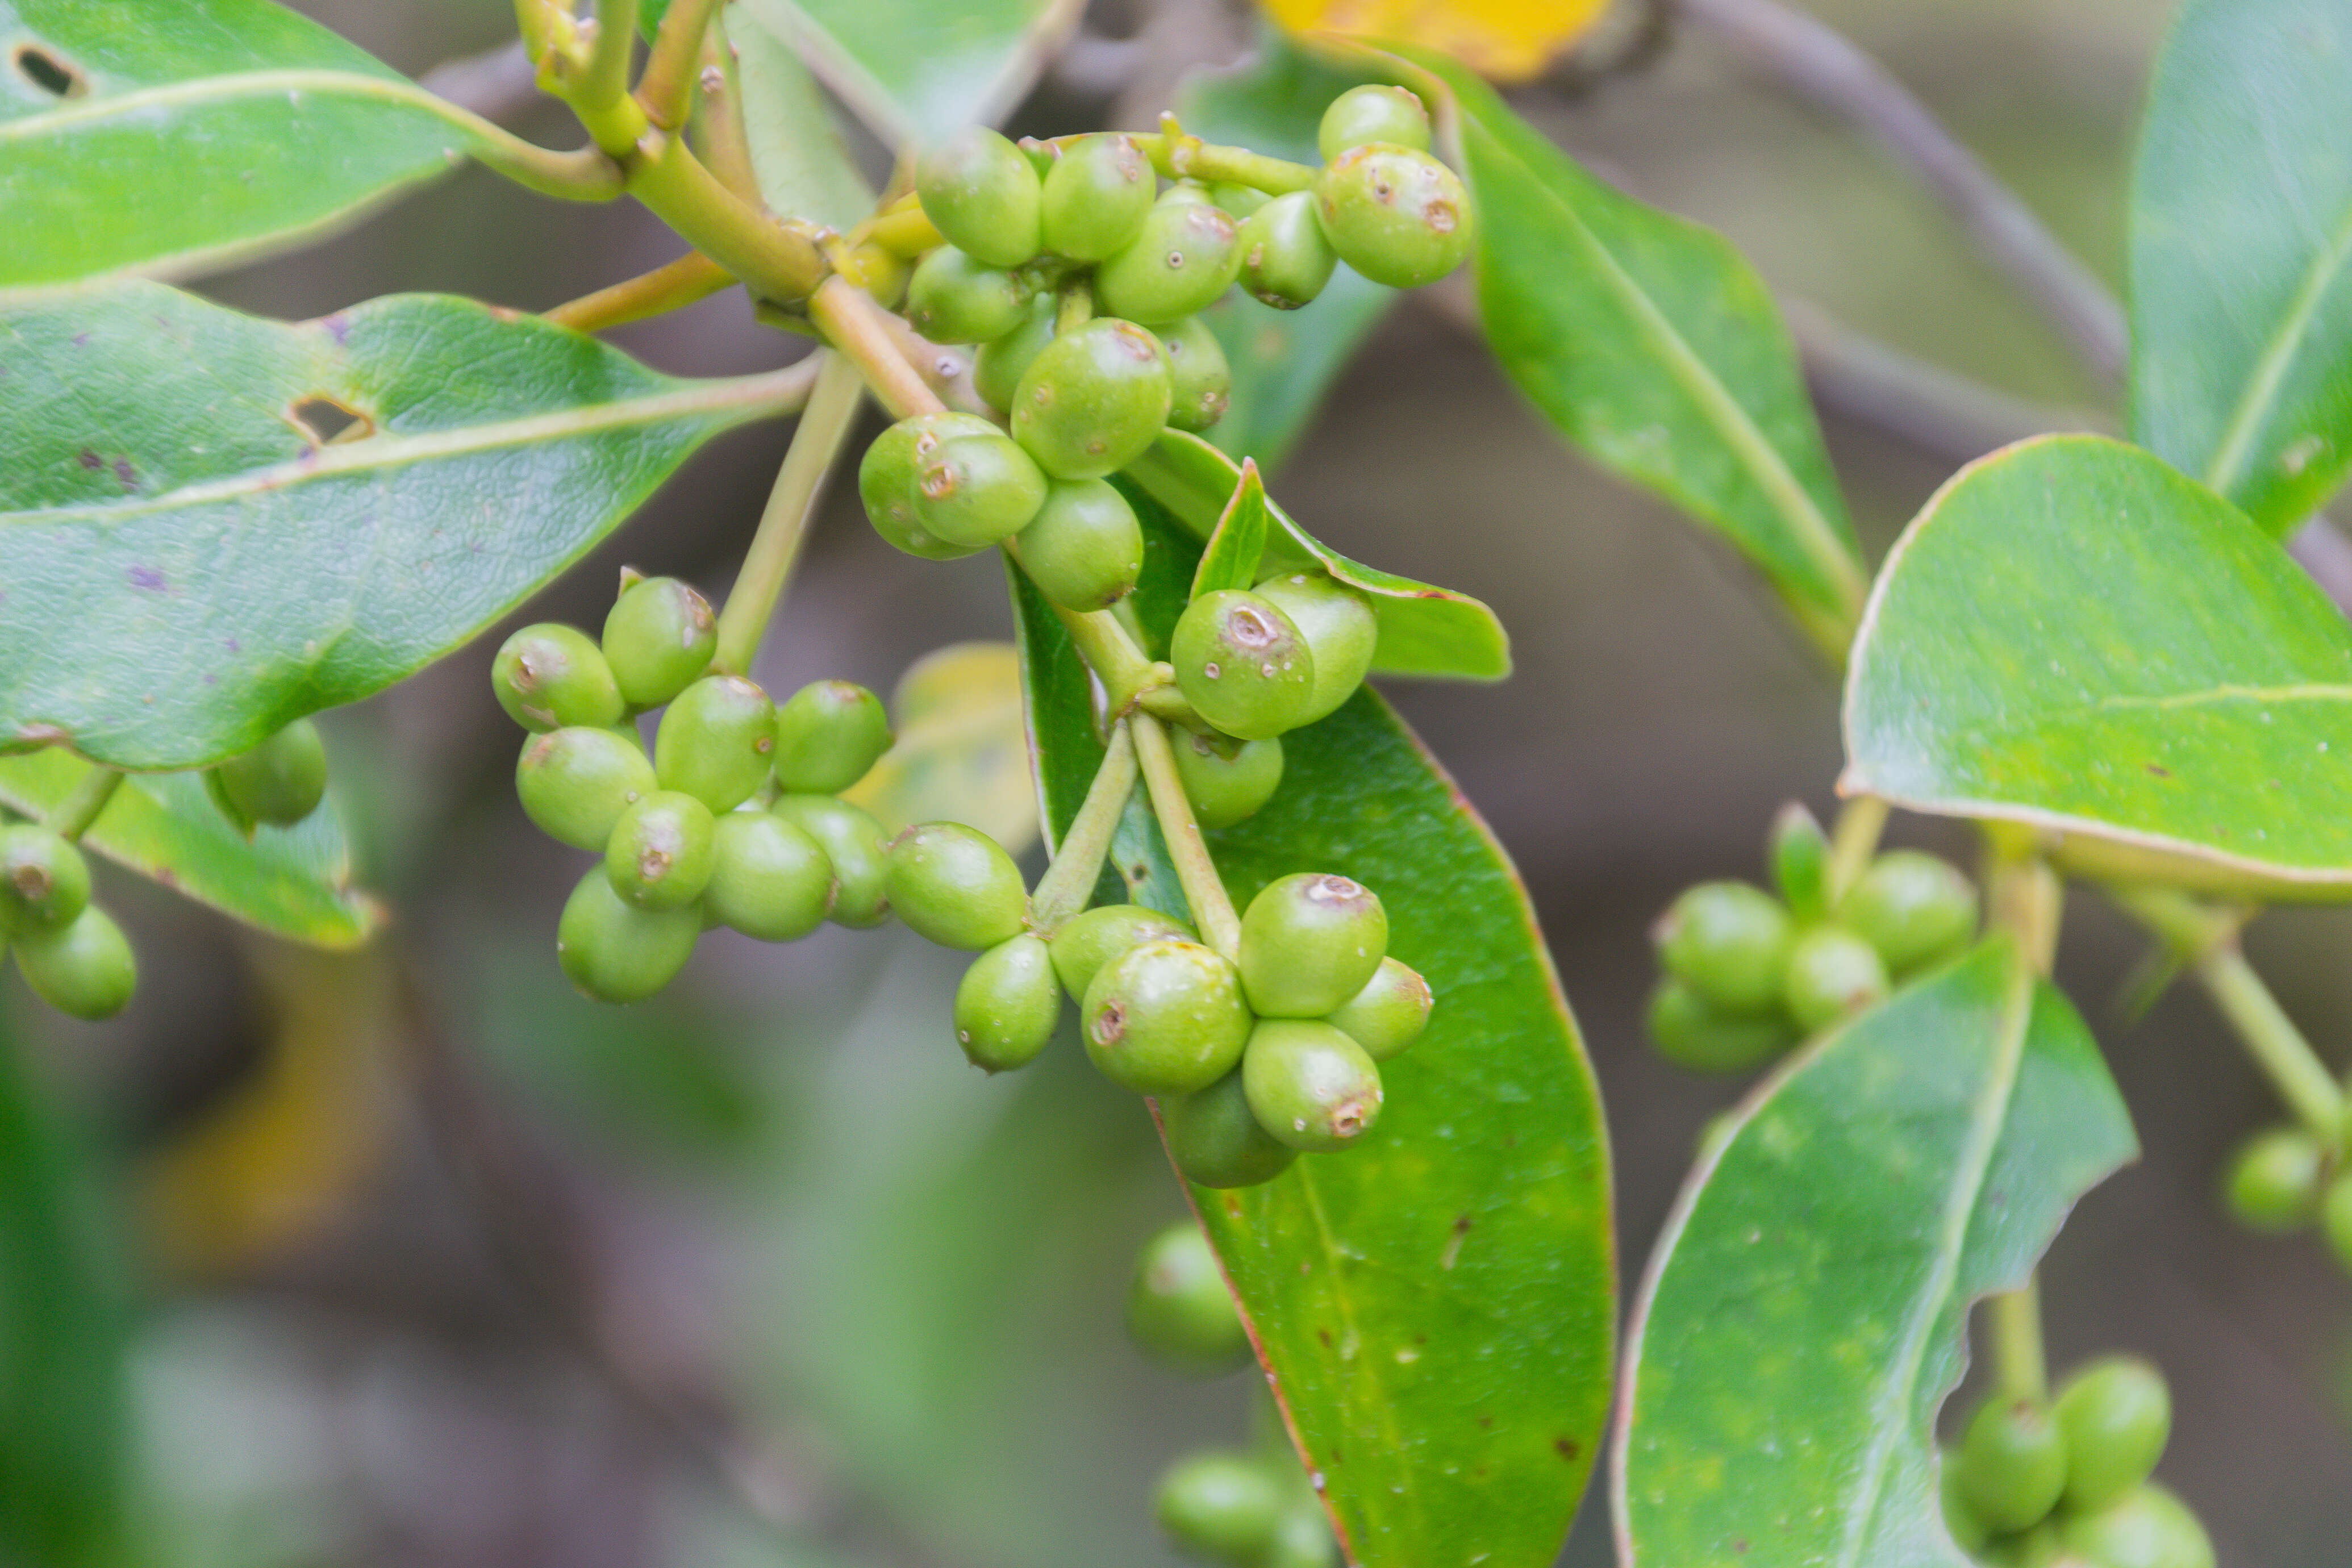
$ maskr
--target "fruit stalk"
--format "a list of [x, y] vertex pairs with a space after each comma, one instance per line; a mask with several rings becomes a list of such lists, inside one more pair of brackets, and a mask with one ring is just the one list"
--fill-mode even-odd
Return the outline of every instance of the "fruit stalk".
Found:
[[1849, 801], [1841, 810], [1832, 830], [1831, 854], [1825, 880], [1828, 906], [1833, 910], [1869, 868], [1875, 855], [1891, 808], [1882, 797], [1864, 795]]
[[810, 512], [854, 421], [864, 384], [857, 367], [841, 354], [819, 350], [820, 363], [814, 386], [743, 563], [719, 616], [714, 668], [724, 673], [748, 674], [793, 568]]
[[635, 95], [653, 123], [673, 132], [681, 127], [688, 117], [709, 25], [719, 7], [719, 0], [674, 0], [662, 18]]
[[554, 307], [542, 315], [551, 322], [591, 333], [686, 307], [735, 284], [734, 277], [699, 251], [693, 251], [650, 271]]
[[1106, 753], [1083, 803], [1031, 898], [1031, 927], [1038, 935], [1047, 936], [1087, 907], [1139, 770], [1130, 725], [1123, 721], [1114, 726]]
[[2048, 1398], [2048, 1380], [2036, 1273], [2020, 1289], [1994, 1294], [1989, 1300], [1995, 1379], [2002, 1398], [2042, 1405]]
[[1237, 958], [1240, 947], [1240, 921], [1207, 847], [1178, 773], [1168, 736], [1160, 720], [1138, 711], [1129, 720], [1150, 801], [1196, 926], [1207, 945], [1230, 961]]
[[53, 810], [45, 825], [68, 841], [79, 841], [102, 813], [125, 777], [121, 770], [99, 764], [87, 773], [69, 795]]

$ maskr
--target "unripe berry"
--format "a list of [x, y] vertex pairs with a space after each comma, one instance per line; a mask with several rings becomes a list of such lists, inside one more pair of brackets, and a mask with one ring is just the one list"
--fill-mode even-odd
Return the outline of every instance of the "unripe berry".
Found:
[[1652, 930], [1662, 966], [1719, 1011], [1748, 1016], [1778, 1009], [1794, 934], [1787, 909], [1759, 888], [1738, 881], [1718, 881], [1695, 885], [1679, 896]]
[[1412, 288], [1437, 280], [1454, 270], [1467, 255], [1471, 240], [1468, 197], [1457, 175], [1426, 153], [1399, 146], [1370, 144], [1349, 150], [1327, 165], [1315, 186], [1317, 215], [1325, 234], [1340, 258], [1370, 280], [1396, 288]]
[[973, 360], [972, 375], [974, 389], [990, 406], [1004, 411], [1013, 408], [1020, 380], [1041, 352], [1056, 338], [1058, 328], [1058, 301], [1054, 295], [1045, 292], [1032, 300], [1020, 324], [1009, 334], [982, 345]]
[[2169, 1436], [2172, 1406], [2166, 1381], [2155, 1367], [2135, 1357], [2105, 1357], [2078, 1370], [2063, 1384], [2053, 1405], [2053, 1415], [2065, 1439], [2068, 1458], [2064, 1506], [2074, 1513], [2097, 1510], [2145, 1482], [2153, 1472]]
[[1302, 873], [1283, 877], [1258, 892], [1243, 914], [1237, 963], [1252, 1009], [1265, 1017], [1322, 1018], [1356, 995], [1373, 977], [1386, 951], [1389, 923], [1379, 896], [1350, 879], [1338, 875]]
[[1434, 1002], [1426, 978], [1394, 958], [1384, 958], [1371, 978], [1356, 994], [1328, 1014], [1327, 1021], [1356, 1041], [1375, 1062], [1385, 1062], [1402, 1053], [1423, 1033]]
[[1221, 1373], [1241, 1364], [1250, 1356], [1250, 1342], [1215, 1255], [1197, 1221], [1188, 1218], [1171, 1223], [1146, 1242], [1139, 1254], [1127, 1300], [1126, 1321], [1132, 1341], [1155, 1361], [1196, 1373]]
[[2245, 1143], [2232, 1160], [2224, 1191], [2230, 1208], [2242, 1223], [2259, 1230], [2281, 1233], [2310, 1224], [2318, 1210], [2326, 1177], [2326, 1155], [2314, 1136], [2299, 1128], [2283, 1127], [2260, 1132]]
[[2216, 1555], [2209, 1537], [2196, 1517], [2170, 1492], [2157, 1485], [2139, 1487], [2101, 1511], [2068, 1518], [2059, 1525], [2063, 1545], [2094, 1568], [2215, 1568]]
[[606, 847], [605, 868], [615, 891], [627, 902], [649, 910], [675, 910], [695, 902], [711, 878], [715, 857], [712, 815], [698, 798], [678, 792], [662, 790], [647, 795], [623, 811]]
[[694, 588], [677, 578], [656, 577], [639, 580], [624, 588], [608, 615], [603, 629], [602, 650], [624, 698], [633, 709], [645, 710], [667, 704], [707, 671], [716, 648], [716, 616], [709, 602]]
[[1814, 1033], [1878, 1003], [1889, 994], [1889, 981], [1884, 962], [1871, 944], [1839, 926], [1821, 926], [1801, 935], [1790, 949], [1781, 997], [1790, 1016], [1805, 1034]]
[[1244, 220], [1262, 208], [1273, 198], [1270, 194], [1255, 187], [1233, 182], [1217, 182], [1209, 187], [1208, 195], [1210, 203], [1224, 211], [1238, 222]]
[[1277, 1524], [1275, 1539], [1256, 1563], [1254, 1568], [1340, 1568], [1340, 1554], [1328, 1517], [1318, 1503], [1310, 1500], [1292, 1503]]
[[1958, 1452], [1957, 1481], [1960, 1494], [1978, 1517], [1995, 1532], [2021, 1531], [2042, 1521], [2055, 1507], [2066, 1485], [2068, 1455], [2064, 1437], [2048, 1412], [2032, 1402], [1997, 1397], [1981, 1405], [1967, 1426]]
[[1811, 924], [1828, 917], [1829, 839], [1817, 818], [1799, 801], [1786, 802], [1775, 817], [1768, 837], [1767, 859], [1780, 897], [1800, 924]]
[[1670, 976], [1663, 980], [1652, 994], [1646, 1016], [1647, 1031], [1660, 1056], [1674, 1065], [1693, 1072], [1733, 1073], [1747, 1072], [1784, 1052], [1797, 1038], [1796, 1031], [1782, 1014], [1729, 1015], [1718, 1011], [1685, 982]]
[[61, 835], [36, 823], [20, 823], [0, 826], [0, 936], [24, 936], [58, 930], [73, 921], [89, 904], [91, 882], [88, 864], [77, 846]]
[[327, 789], [328, 762], [317, 726], [308, 719], [298, 719], [281, 729], [252, 750], [217, 764], [211, 772], [211, 783], [240, 825], [257, 823], [289, 826], [307, 818], [320, 805]]
[[2329, 1187], [2321, 1204], [2320, 1218], [2322, 1230], [2337, 1259], [2348, 1270], [2352, 1270], [2352, 1176], [2339, 1176]]
[[523, 748], [517, 766], [516, 787], [519, 799], [532, 823], [550, 837], [574, 848], [603, 852], [625, 808], [659, 787], [654, 767], [635, 738], [604, 729], [571, 727], [532, 737]]
[[1231, 826], [1255, 815], [1277, 793], [1285, 759], [1279, 738], [1244, 742], [1229, 737], [1178, 729], [1171, 736], [1171, 751], [1184, 792], [1202, 827], [1214, 830]]
[[931, 534], [919, 517], [915, 503], [918, 473], [936, 458], [945, 441], [960, 437], [1000, 435], [993, 424], [975, 415], [945, 413], [913, 416], [895, 423], [876, 438], [862, 458], [859, 472], [860, 497], [869, 520], [882, 538], [899, 550], [927, 560], [956, 559], [983, 547], [950, 543]]
[[1055, 972], [1073, 1001], [1082, 1002], [1097, 973], [1105, 963], [1146, 942], [1157, 941], [1194, 942], [1195, 934], [1189, 927], [1164, 913], [1136, 905], [1108, 905], [1090, 909], [1066, 921], [1052, 934], [1049, 943]]
[[114, 1016], [124, 1009], [137, 987], [136, 958], [119, 925], [99, 906], [87, 903], [72, 920], [57, 928], [17, 936], [13, 948], [21, 972], [32, 990], [47, 1005], [75, 1018], [96, 1022]]
[[874, 240], [866, 240], [853, 248], [847, 271], [850, 279], [887, 309], [896, 307], [904, 298], [911, 278], [910, 262]]
[[1144, 542], [1139, 523], [1128, 501], [1104, 479], [1051, 481], [1042, 508], [1011, 544], [1014, 554], [1032, 582], [1051, 604], [1082, 613], [1106, 608], [1133, 590], [1143, 564]]
[[1283, 611], [1304, 638], [1311, 653], [1314, 676], [1313, 694], [1301, 724], [1316, 721], [1339, 708], [1360, 686], [1370, 667], [1378, 643], [1378, 625], [1370, 604], [1362, 594], [1318, 571], [1278, 574], [1258, 584], [1254, 592]]
[[1208, 183], [1190, 177], [1174, 181], [1158, 199], [1158, 205], [1217, 205], [1214, 190]]
[[835, 898], [835, 874], [829, 857], [812, 835], [772, 813], [738, 810], [719, 816], [713, 829], [713, 868], [702, 897], [705, 913], [717, 922], [763, 942], [789, 942], [806, 936], [824, 921]]
[[604, 726], [620, 721], [625, 707], [612, 671], [598, 645], [579, 628], [558, 623], [541, 623], [521, 628], [507, 639], [493, 660], [493, 691], [509, 715], [527, 730], [547, 731], [568, 725]]
[[1161, 331], [1161, 340], [1171, 367], [1171, 405], [1167, 423], [1174, 428], [1196, 432], [1209, 429], [1222, 419], [1230, 403], [1233, 374], [1222, 345], [1200, 316], [1191, 316]]
[[773, 773], [779, 786], [789, 793], [835, 794], [855, 784], [889, 748], [893, 739], [887, 710], [874, 692], [849, 681], [820, 680], [804, 686], [776, 710]]
[[1300, 191], [1275, 198], [1243, 221], [1236, 235], [1241, 258], [1239, 279], [1244, 289], [1259, 301], [1278, 310], [1298, 310], [1319, 296], [1336, 268], [1339, 256], [1323, 232], [1311, 193]]
[[1244, 1085], [1251, 1109], [1265, 1130], [1277, 1140], [1307, 1152], [1330, 1152], [1351, 1147], [1375, 1123], [1383, 1100], [1379, 1068], [1352, 1038], [1322, 1021], [1271, 1018], [1259, 1022], [1250, 1035], [1243, 1061]]
[[1943, 1521], [1957, 1545], [1970, 1554], [1980, 1553], [1991, 1539], [1991, 1532], [1960, 1493], [1958, 1482], [1958, 1457], [1951, 1449], [1939, 1450], [1939, 1494]]
[[1099, 1070], [1117, 1082], [1143, 1094], [1181, 1093], [1207, 1088], [1239, 1062], [1252, 1023], [1234, 968], [1207, 946], [1183, 941], [1163, 940], [1142, 943], [1106, 961], [1088, 984], [1081, 1010], [1081, 1035], [1087, 1053]]
[[1382, 84], [1369, 84], [1349, 89], [1332, 100], [1321, 118], [1318, 138], [1319, 154], [1327, 163], [1357, 147], [1377, 142], [1426, 152], [1431, 143], [1431, 121], [1420, 98], [1404, 88]]
[[910, 826], [889, 844], [886, 864], [886, 887], [889, 906], [912, 931], [941, 945], [971, 951], [992, 948], [1024, 931], [1028, 899], [1020, 872], [1009, 855], [990, 836], [960, 823], [940, 822]]
[[1297, 627], [1278, 606], [1261, 595], [1239, 590], [1220, 590], [1192, 600], [1181, 616], [1171, 637], [1171, 657], [1181, 691], [1205, 721], [1219, 730], [1243, 739], [1272, 739], [1304, 722], [1316, 696], [1316, 674], [1312, 653]]
[[886, 834], [878, 823], [864, 810], [828, 795], [780, 795], [770, 808], [779, 818], [801, 829], [818, 843], [832, 866], [837, 887], [829, 918], [841, 926], [862, 929], [880, 924], [889, 913], [886, 885]]
[[1231, 215], [1208, 203], [1171, 197], [1155, 203], [1133, 240], [1097, 267], [1095, 281], [1097, 300], [1103, 313], [1151, 326], [1176, 321], [1213, 303], [1237, 278], [1241, 258], [1237, 227]]
[[1028, 261], [1042, 249], [1040, 181], [1032, 162], [1006, 138], [985, 127], [972, 126], [961, 131], [920, 159], [916, 186], [922, 210], [949, 242], [992, 267], [1013, 268]]
[[1838, 921], [1876, 948], [1892, 973], [1907, 975], [1964, 947], [1976, 931], [1979, 907], [1978, 891], [1969, 878], [1940, 858], [1913, 850], [1896, 850], [1879, 857], [1859, 879], [1838, 908]]
[[1025, 931], [985, 951], [970, 965], [958, 987], [953, 1011], [957, 1039], [968, 1060], [992, 1074], [1021, 1068], [1032, 1061], [1051, 1039], [1063, 999], [1046, 942]]
[[1265, 1466], [1243, 1455], [1205, 1451], [1181, 1459], [1160, 1479], [1154, 1509], [1160, 1527], [1179, 1548], [1192, 1554], [1230, 1563], [1253, 1563], [1273, 1541], [1283, 1510], [1283, 1488]]
[[770, 775], [775, 743], [774, 706], [758, 684], [734, 675], [706, 676], [677, 694], [663, 714], [655, 737], [655, 768], [662, 787], [697, 796], [714, 813], [729, 811], [756, 792]]
[[621, 899], [603, 868], [592, 868], [570, 895], [559, 921], [557, 949], [561, 968], [582, 992], [595, 1000], [617, 1004], [642, 1001], [658, 993], [673, 980], [690, 956], [702, 928], [701, 913], [694, 904], [668, 910], [645, 910]]
[[938, 247], [916, 267], [908, 285], [906, 317], [918, 332], [932, 342], [946, 344], [980, 343], [1001, 338], [1019, 327], [1026, 313], [1027, 293], [1015, 273], [979, 262], [952, 245]]
[[950, 437], [917, 471], [913, 504], [918, 523], [928, 534], [950, 545], [977, 548], [999, 543], [1023, 530], [1044, 504], [1046, 478], [1020, 445], [998, 431]]
[[1172, 395], [1171, 371], [1164, 349], [1153, 334], [1130, 321], [1097, 317], [1045, 344], [1021, 376], [1011, 406], [1012, 433], [1042, 469], [1057, 479], [1100, 479], [1128, 465], [1148, 449], [1167, 423]]
[[1065, 146], [1042, 182], [1042, 224], [1044, 248], [1076, 260], [1100, 261], [1133, 242], [1153, 205], [1156, 180], [1153, 169], [1132, 137], [1115, 133], [1086, 135]]
[[1249, 1105], [1243, 1071], [1237, 1068], [1207, 1088], [1184, 1095], [1162, 1097], [1160, 1107], [1168, 1148], [1177, 1167], [1189, 1181], [1212, 1189], [1233, 1189], [1260, 1184], [1276, 1177], [1295, 1161], [1298, 1152], [1266, 1132]]

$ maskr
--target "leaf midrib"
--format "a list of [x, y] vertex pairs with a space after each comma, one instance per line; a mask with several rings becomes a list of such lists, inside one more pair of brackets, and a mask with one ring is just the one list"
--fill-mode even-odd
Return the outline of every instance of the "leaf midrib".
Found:
[[405, 79], [331, 68], [303, 68], [227, 73], [73, 100], [66, 106], [0, 121], [0, 142], [29, 140], [152, 110], [207, 106], [300, 92], [374, 100], [412, 108], [472, 134], [477, 127], [467, 112]]
[[2266, 344], [2204, 476], [2207, 486], [2227, 497], [2244, 478], [2256, 437], [2275, 409], [2285, 376], [2303, 343], [2322, 299], [2352, 258], [2352, 205], [2347, 205], [2329, 240], [2312, 258], [2295, 295]]

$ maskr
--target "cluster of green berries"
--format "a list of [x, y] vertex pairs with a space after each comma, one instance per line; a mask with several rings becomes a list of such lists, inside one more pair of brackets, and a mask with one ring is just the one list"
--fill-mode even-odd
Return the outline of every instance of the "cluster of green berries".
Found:
[[92, 900], [89, 867], [78, 847], [60, 834], [33, 822], [0, 826], [0, 938], [5, 938], [26, 983], [46, 1003], [72, 1016], [93, 1021], [113, 1016], [127, 1005], [136, 987], [136, 961], [120, 925]]
[[1979, 923], [1979, 894], [1967, 877], [1939, 858], [1899, 849], [1880, 855], [1833, 903], [1827, 886], [1829, 846], [1818, 822], [1799, 805], [1783, 810], [1773, 829], [1769, 858], [1779, 896], [1742, 880], [1712, 881], [1688, 889], [1670, 907], [1652, 931], [1665, 975], [1648, 1004], [1648, 1028], [1658, 1052], [1678, 1066], [1696, 1071], [1742, 1072], [1768, 1061], [1796, 1042], [1884, 999], [1894, 984], [1949, 957], [1970, 940]]
[[[569, 897], [558, 927], [558, 957], [566, 973], [586, 995], [618, 1004], [657, 994], [683, 968], [703, 930], [720, 924], [765, 942], [796, 941], [826, 922], [867, 928], [887, 918], [885, 832], [870, 815], [836, 797], [866, 773], [893, 740], [884, 707], [873, 693], [845, 681], [815, 681], [779, 706], [752, 680], [711, 670], [717, 619], [704, 596], [678, 579], [627, 577], [597, 640], [575, 627], [549, 622], [521, 628], [505, 642], [493, 662], [493, 688], [507, 711], [530, 732], [517, 766], [517, 795], [532, 823], [561, 843], [603, 855]], [[634, 717], [662, 710], [649, 757]]]
[[2261, 1231], [2282, 1234], [2317, 1226], [2343, 1267], [2352, 1270], [2352, 1169], [2347, 1169], [2343, 1158], [2310, 1131], [2298, 1127], [2280, 1127], [2261, 1131], [2244, 1144], [2232, 1161], [2223, 1189], [2231, 1209], [2242, 1223]]
[[1957, 1447], [1942, 1453], [1940, 1478], [1944, 1520], [1957, 1543], [1990, 1568], [2214, 1568], [2215, 1552], [2200, 1523], [2174, 1495], [2150, 1479], [2169, 1436], [2172, 1405], [2165, 1380], [2153, 1366], [2131, 1357], [2108, 1357], [2076, 1371], [2049, 1404], [1994, 1396], [1974, 1411]]

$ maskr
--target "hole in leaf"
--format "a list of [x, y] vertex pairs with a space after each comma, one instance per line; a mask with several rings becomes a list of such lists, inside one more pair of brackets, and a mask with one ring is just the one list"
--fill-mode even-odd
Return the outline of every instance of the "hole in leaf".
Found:
[[61, 99], [82, 97], [89, 89], [88, 79], [77, 67], [49, 49], [33, 43], [21, 43], [11, 52], [11, 62], [17, 72], [38, 89]]
[[373, 433], [373, 422], [364, 414], [329, 395], [318, 395], [299, 400], [288, 410], [290, 417], [314, 445], [321, 446], [341, 440], [360, 438]]

